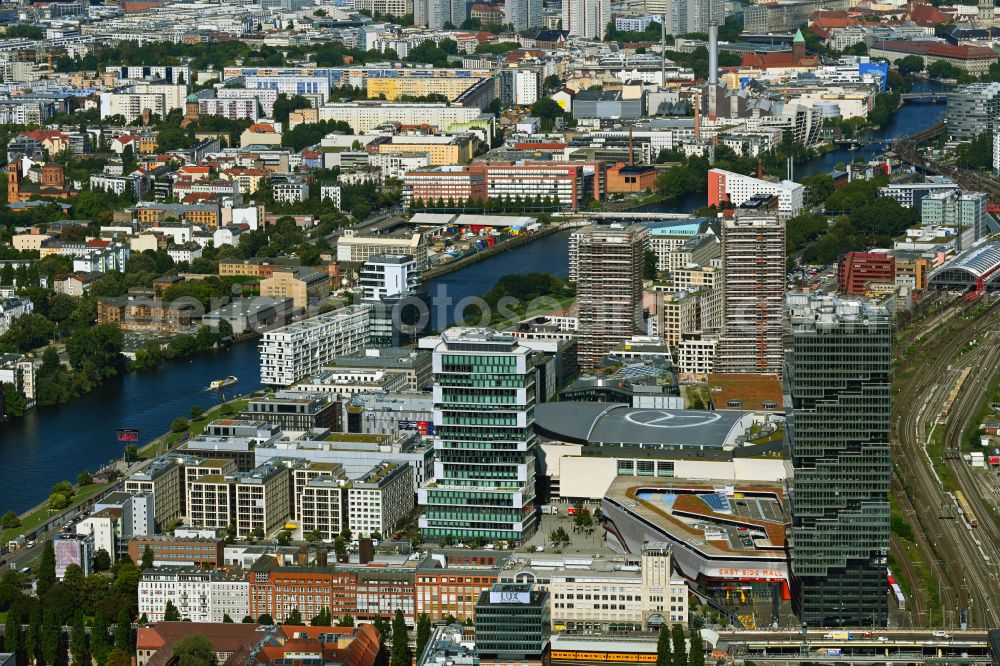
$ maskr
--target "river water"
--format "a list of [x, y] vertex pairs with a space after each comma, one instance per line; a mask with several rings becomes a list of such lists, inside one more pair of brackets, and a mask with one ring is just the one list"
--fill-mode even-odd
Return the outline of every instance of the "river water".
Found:
[[[225, 351], [205, 353], [186, 361], [171, 363], [156, 371], [129, 374], [65, 405], [35, 409], [22, 418], [0, 424], [0, 474], [6, 487], [0, 494], [0, 513], [10, 508], [21, 512], [44, 500], [55, 482], [74, 479], [84, 467], [93, 471], [111, 459], [121, 455], [124, 447], [114, 439], [118, 427], [139, 428], [141, 445], [165, 432], [174, 418], [187, 415], [193, 405], [209, 407], [222, 398], [206, 388], [211, 380], [235, 374], [240, 382], [229, 390], [244, 393], [260, 388], [256, 343], [246, 342]], [[501, 276], [516, 273], [546, 272], [565, 277], [568, 271], [568, 232], [560, 232], [433, 280], [427, 287], [432, 298], [443, 294], [450, 302], [442, 311], [434, 307], [432, 326], [438, 329], [442, 321], [453, 322], [456, 303], [489, 291]], [[857, 151], [838, 150], [796, 167], [796, 179], [860, 158], [867, 159], [882, 150], [886, 142], [936, 124], [945, 110], [942, 104], [905, 104], [892, 121], [872, 135], [870, 144]], [[656, 204], [652, 210], [664, 212], [689, 212], [706, 204], [705, 195], [693, 193], [672, 201]], [[920, 82], [913, 89], [940, 91], [941, 86]]]

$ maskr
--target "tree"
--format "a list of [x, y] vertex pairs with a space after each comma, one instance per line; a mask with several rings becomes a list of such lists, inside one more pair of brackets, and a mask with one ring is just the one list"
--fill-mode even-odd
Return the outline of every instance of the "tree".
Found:
[[248, 615], [246, 615], [241, 621], [241, 623], [250, 624], [256, 623], [252, 616]]
[[[129, 653], [118, 648], [114, 648], [108, 653], [103, 666], [130, 666], [131, 660]], [[176, 646], [175, 648], [175, 655], [176, 653]]]
[[[20, 614], [17, 610], [11, 609], [7, 614], [6, 623], [4, 627], [4, 650], [16, 655], [22, 652], [25, 646], [24, 639], [22, 632], [22, 622]], [[18, 661], [15, 657], [15, 661]]]
[[21, 526], [21, 522], [17, 514], [12, 510], [8, 510], [0, 519], [0, 529], [13, 529]]
[[672, 660], [671, 637], [669, 626], [665, 624], [660, 626], [657, 643], [657, 651], [656, 666], [672, 666]]
[[123, 607], [119, 610], [115, 630], [115, 647], [131, 654], [134, 650], [134, 642], [132, 634], [131, 616], [127, 607]]
[[124, 457], [127, 463], [136, 460], [138, 457], [138, 447], [134, 444], [130, 444], [125, 447], [124, 452]]
[[223, 623], [234, 623], [233, 618], [227, 614], [229, 613], [224, 613], [223, 618]]
[[27, 408], [27, 400], [24, 395], [20, 393], [12, 383], [1, 383], [4, 402], [4, 410], [7, 416], [23, 416]]
[[895, 63], [901, 74], [908, 76], [914, 73], [923, 71], [925, 66], [924, 60], [921, 56], [913, 55], [909, 55], [896, 61]]
[[106, 549], [100, 548], [95, 552], [94, 556], [93, 567], [96, 572], [106, 571], [110, 569], [112, 564], [110, 555]]
[[297, 608], [293, 608], [283, 624], [287, 625], [298, 626], [303, 625], [303, 620], [300, 612]]
[[108, 638], [108, 627], [107, 618], [104, 611], [98, 607], [91, 625], [90, 640], [91, 652], [99, 665], [104, 659], [109, 657], [108, 652], [110, 648]]
[[55, 609], [51, 608], [46, 610], [44, 614], [44, 619], [40, 634], [40, 644], [42, 655], [46, 664], [54, 665], [63, 660], [61, 659], [63, 651], [62, 636], [62, 624]]
[[143, 570], [149, 569], [154, 567], [154, 554], [149, 544], [146, 544], [143, 550], [140, 567]]
[[426, 613], [421, 613], [418, 619], [416, 630], [416, 643], [415, 650], [418, 660], [422, 654], [431, 634], [431, 624], [429, 615]]
[[683, 625], [678, 624], [673, 624], [671, 635], [672, 641], [672, 662], [673, 666], [687, 666], [687, 652]]
[[77, 480], [77, 484], [82, 487], [85, 486], [93, 484], [93, 478], [89, 471], [85, 469], [78, 475]]
[[390, 661], [390, 666], [410, 666], [412, 657], [408, 646], [409, 638], [404, 616], [402, 610], [397, 608], [392, 623], [392, 649]]
[[205, 412], [205, 408], [199, 405], [195, 405], [191, 407], [190, 414], [191, 420], [196, 420], [200, 418]]
[[697, 629], [692, 629], [690, 636], [690, 646], [688, 662], [689, 666], [705, 666], [705, 651], [701, 631]]
[[345, 614], [338, 620], [337, 627], [343, 627], [347, 628], [355, 626], [355, 618], [349, 614]]
[[652, 250], [647, 249], [644, 254], [643, 261], [643, 277], [647, 280], [652, 280], [656, 278], [657, 274], [657, 265], [658, 261], [656, 253]]
[[211, 642], [202, 634], [190, 634], [173, 645], [173, 654], [177, 658], [179, 666], [213, 666], [215, 650]]
[[73, 666], [90, 666], [90, 656], [87, 638], [84, 615], [82, 609], [77, 609], [73, 619], [73, 623], [71, 627], [70, 642], [73, 655]]
[[52, 540], [47, 540], [44, 545], [40, 563], [36, 573], [37, 588], [39, 597], [42, 597], [56, 581], [55, 560], [54, 546]]
[[171, 424], [171, 432], [177, 433], [186, 431], [189, 427], [189, 423], [186, 419], [182, 418], [176, 418]]
[[384, 648], [388, 636], [390, 631], [390, 625], [387, 619], [380, 615], [377, 615], [372, 622], [373, 627], [375, 628], [379, 636], [380, 645], [380, 649]]
[[544, 97], [537, 100], [531, 108], [531, 114], [540, 119], [542, 130], [547, 131], [551, 130], [554, 126], [554, 122], [556, 118], [562, 117], [564, 112], [561, 106], [551, 98]]
[[310, 108], [311, 105], [308, 99], [300, 95], [295, 95], [290, 98], [284, 93], [279, 93], [273, 104], [273, 110], [272, 115], [275, 121], [282, 123], [282, 127], [287, 127], [289, 116], [291, 112], [301, 109]]
[[317, 615], [312, 618], [310, 622], [311, 626], [330, 626], [332, 622], [331, 613], [329, 607], [324, 607]]
[[182, 620], [179, 611], [173, 603], [168, 598], [164, 612], [164, 621], [175, 622]]

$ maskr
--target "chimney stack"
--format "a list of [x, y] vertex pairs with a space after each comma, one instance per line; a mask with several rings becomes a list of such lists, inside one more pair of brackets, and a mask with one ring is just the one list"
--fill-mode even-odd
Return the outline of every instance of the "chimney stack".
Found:
[[714, 86], [718, 84], [718, 29], [717, 22], [712, 21], [709, 26], [709, 51], [708, 80], [709, 85]]

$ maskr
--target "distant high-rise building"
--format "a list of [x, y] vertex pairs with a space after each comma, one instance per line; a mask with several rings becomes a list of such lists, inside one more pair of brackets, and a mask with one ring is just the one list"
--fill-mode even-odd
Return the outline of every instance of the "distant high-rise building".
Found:
[[544, 21], [543, 6], [542, 0], [505, 0], [503, 7], [504, 17], [504, 23], [511, 25], [515, 31], [541, 27]]
[[885, 626], [887, 622], [886, 569], [890, 532], [888, 493], [891, 479], [889, 436], [891, 424], [891, 320], [887, 309], [867, 302], [842, 300], [828, 295], [790, 294], [787, 299], [794, 347], [785, 380], [789, 411], [786, 435], [794, 469], [794, 485], [791, 495], [793, 604], [801, 620], [811, 626]]
[[434, 450], [435, 454], [433, 478], [419, 489], [418, 498], [425, 511], [418, 521], [422, 535], [429, 539], [453, 538], [520, 541], [537, 529], [538, 517], [535, 507], [534, 408], [536, 401], [534, 353], [514, 337], [488, 329], [453, 327], [434, 339], [425, 339], [420, 345], [433, 344]]
[[645, 9], [647, 13], [657, 15], [657, 21], [662, 21], [666, 28], [666, 33], [672, 35], [681, 35], [693, 32], [707, 33], [710, 21], [716, 21], [721, 25], [725, 20], [726, 14], [724, 0], [646, 0]]
[[468, 17], [465, 0], [414, 0], [414, 23], [418, 26], [424, 26], [434, 29], [442, 29], [449, 23], [458, 28]]
[[581, 38], [602, 40], [607, 26], [611, 19], [610, 0], [564, 0], [562, 7], [562, 29], [569, 31], [570, 36]]
[[607, 353], [642, 329], [642, 305], [643, 259], [647, 244], [647, 228], [637, 226], [594, 226], [574, 234], [574, 241], [571, 247], [571, 263], [575, 265], [579, 325], [578, 352], [581, 369], [598, 367]]
[[921, 222], [926, 225], [937, 225], [954, 228], [956, 235], [956, 248], [960, 251], [974, 242], [992, 233], [995, 224], [987, 211], [988, 199], [987, 194], [980, 192], [961, 192], [957, 189], [929, 194], [921, 200]]
[[984, 133], [992, 134], [995, 130], [996, 119], [1000, 114], [1000, 83], [990, 82], [988, 83], [973, 83], [953, 89], [948, 93], [946, 117], [948, 135], [953, 139], [962, 140], [970, 140]]
[[785, 223], [775, 212], [739, 211], [733, 217], [722, 222], [721, 249], [723, 273], [723, 332], [715, 364], [715, 371], [722, 373], [780, 374], [783, 370], [783, 344], [784, 298], [786, 274]]
[[425, 293], [421, 286], [420, 275], [413, 255], [372, 255], [362, 267], [359, 280], [362, 291], [362, 303], [369, 306], [369, 344], [374, 347], [399, 347], [411, 344], [429, 330], [430, 310]]

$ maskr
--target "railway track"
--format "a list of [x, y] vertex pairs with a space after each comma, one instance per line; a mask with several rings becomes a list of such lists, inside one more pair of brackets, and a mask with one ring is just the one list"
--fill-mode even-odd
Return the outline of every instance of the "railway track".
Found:
[[[1000, 561], [1000, 527], [994, 519], [995, 508], [985, 500], [979, 480], [962, 458], [962, 443], [969, 428], [979, 426], [972, 421], [977, 414], [983, 390], [993, 385], [1000, 367], [1000, 331], [990, 330], [983, 333], [975, 354], [966, 367], [971, 367], [971, 373], [957, 397], [943, 436], [943, 451], [949, 468], [958, 487], [965, 496], [979, 520], [972, 537], [978, 551], [970, 554], [970, 559], [980, 571], [980, 576], [994, 584], [987, 589], [997, 589], [997, 566]], [[996, 627], [1000, 608], [994, 608], [1000, 600], [989, 594], [980, 610]]]
[[[924, 448], [928, 429], [937, 419], [940, 407], [957, 382], [962, 369], [975, 365], [981, 370], [973, 374], [976, 384], [983, 369], [995, 365], [997, 350], [989, 350], [990, 345], [982, 345], [955, 360], [971, 338], [983, 336], [997, 325], [998, 303], [993, 303], [976, 321], [953, 332], [951, 326], [942, 325], [947, 319], [938, 319], [935, 330], [929, 328], [920, 345], [921, 354], [914, 354], [902, 362], [901, 369], [922, 359], [911, 380], [896, 396], [893, 421], [894, 495], [898, 505], [910, 519], [919, 552], [939, 586], [943, 612], [941, 623], [951, 626], [958, 625], [960, 611], [968, 609], [972, 626], [997, 626], [997, 611], [991, 601], [992, 579], [973, 537], [963, 525], [940, 510], [952, 505], [951, 497], [945, 491]], [[902, 566], [915, 597], [923, 585], [912, 566]], [[958, 307], [951, 316], [967, 317], [968, 308]], [[952, 413], [965, 413], [970, 409], [963, 400]], [[918, 618], [925, 608], [921, 599], [914, 607]], [[897, 542], [896, 559], [902, 555]], [[928, 623], [936, 618], [926, 617]]]

